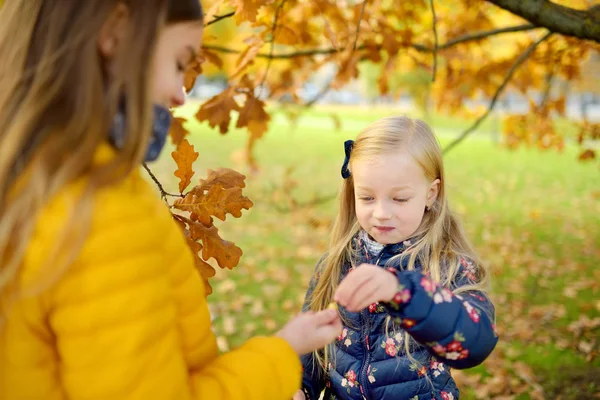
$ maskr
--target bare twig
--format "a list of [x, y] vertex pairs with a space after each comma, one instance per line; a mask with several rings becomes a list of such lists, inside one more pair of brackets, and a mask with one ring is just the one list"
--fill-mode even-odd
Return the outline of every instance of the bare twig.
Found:
[[166, 192], [164, 188], [160, 182], [153, 173], [147, 165], [148, 164], [144, 163], [142, 165], [158, 188], [161, 194], [161, 198], [166, 201], [166, 196], [181, 198], [185, 196], [177, 194], [172, 194], [168, 192]]
[[[514, 26], [496, 29], [488, 31], [479, 32], [472, 34], [458, 37], [438, 46], [438, 50], [444, 50], [459, 44], [483, 39], [500, 34], [518, 32], [531, 30], [540, 28], [530, 24]], [[344, 51], [344, 48], [328, 48], [324, 49], [310, 49], [278, 54], [262, 53], [258, 53], [255, 57], [279, 60], [283, 60], [302, 57], [310, 57], [318, 55], [328, 55]], [[204, 44], [203, 48], [217, 52], [232, 54], [239, 54], [242, 50], [238, 50], [216, 45]], [[422, 52], [433, 52], [433, 48], [420, 44], [412, 44], [408, 46]], [[369, 48], [369, 46], [363, 45], [357, 45], [355, 51], [361, 51]], [[378, 45], [374, 48], [377, 50], [383, 49], [382, 45]]]
[[456, 38], [448, 41], [437, 48], [439, 49], [446, 49], [462, 43], [480, 40], [493, 36], [506, 33], [511, 33], [527, 31], [541, 28], [531, 24], [523, 24], [514, 26], [495, 29], [487, 31], [478, 32], [471, 34], [463, 35]]
[[518, 67], [524, 63], [537, 47], [540, 44], [551, 36], [553, 32], [549, 32], [534, 43], [523, 53], [518, 57], [509, 70], [502, 83], [497, 89], [487, 110], [482, 116], [477, 119], [473, 125], [463, 132], [460, 136], [455, 139], [443, 150], [443, 154], [445, 154], [461, 142], [478, 128], [478, 127], [487, 117], [493, 109], [499, 97], [511, 79]]
[[329, 91], [334, 80], [333, 77], [313, 98], [304, 104], [304, 107], [308, 108], [312, 106], [324, 97]]
[[432, 82], [435, 82], [437, 66], [437, 56], [438, 44], [437, 23], [435, 9], [434, 4], [434, 0], [430, 0], [430, 3], [432, 15], [432, 21], [434, 37], [433, 60]]
[[232, 12], [219, 16], [214, 15], [214, 19], [204, 24], [204, 27], [206, 27], [215, 23], [223, 19], [228, 18], [234, 15], [235, 13], [236, 12]]
[[299, 201], [295, 199], [289, 193], [287, 196], [289, 205], [285, 206], [282, 206], [282, 201], [275, 201], [271, 203], [272, 207], [279, 213], [290, 213], [303, 210], [325, 204], [337, 198], [337, 193], [332, 193], [334, 194], [320, 195], [314, 194], [312, 199], [304, 201]]
[[[313, 98], [303, 105], [308, 108], [312, 106], [316, 103], [328, 93], [335, 78], [332, 78]], [[353, 48], [353, 53], [359, 49], [357, 45], [360, 33], [360, 25], [364, 16], [364, 12], [367, 4], [367, 0], [364, 0], [361, 9], [357, 25], [354, 43]]]
[[273, 55], [275, 43], [275, 37], [277, 25], [279, 14], [284, 5], [286, 0], [282, 0], [279, 5], [275, 13], [272, 29], [271, 38], [271, 43], [269, 56], [266, 68], [264, 75], [260, 84], [259, 98], [262, 93], [264, 85], [266, 81], [269, 70], [273, 59]]
[[551, 64], [547, 73], [545, 79], [546, 86], [540, 103], [539, 108], [544, 108], [547, 104], [549, 100], [553, 83], [553, 79], [555, 75], [555, 71], [553, 66]]
[[363, 0], [363, 1], [356, 29], [355, 39], [353, 47], [353, 51], [356, 51], [360, 32], [360, 26], [364, 15], [365, 7], [366, 9], [367, 0]]

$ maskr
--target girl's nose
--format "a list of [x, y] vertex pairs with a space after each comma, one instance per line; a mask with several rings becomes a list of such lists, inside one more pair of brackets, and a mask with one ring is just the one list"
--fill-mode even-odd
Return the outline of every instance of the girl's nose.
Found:
[[179, 90], [174, 93], [171, 99], [171, 106], [173, 107], [182, 106], [185, 102], [186, 98], [185, 89], [183, 86]]
[[375, 206], [373, 213], [373, 217], [378, 220], [386, 220], [391, 218], [391, 214], [389, 211], [382, 202], [378, 202]]

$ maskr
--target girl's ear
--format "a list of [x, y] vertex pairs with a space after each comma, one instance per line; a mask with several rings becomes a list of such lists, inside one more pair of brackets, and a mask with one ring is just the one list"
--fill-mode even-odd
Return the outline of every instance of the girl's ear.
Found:
[[125, 35], [129, 18], [129, 10], [125, 4], [121, 2], [119, 2], [102, 26], [98, 38], [98, 46], [100, 53], [104, 58], [109, 60], [114, 57], [121, 42]]
[[441, 182], [439, 178], [438, 178], [433, 181], [428, 190], [427, 197], [427, 201], [426, 206], [428, 209], [431, 208], [437, 199], [439, 194]]

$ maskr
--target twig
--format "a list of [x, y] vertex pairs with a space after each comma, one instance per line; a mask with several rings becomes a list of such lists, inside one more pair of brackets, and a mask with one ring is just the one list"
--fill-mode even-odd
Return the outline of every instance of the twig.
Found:
[[273, 59], [273, 55], [275, 43], [275, 36], [279, 14], [284, 5], [286, 0], [282, 0], [279, 5], [275, 13], [272, 29], [271, 39], [271, 43], [269, 56], [266, 68], [264, 75], [260, 84], [260, 91], [258, 97], [262, 95], [263, 88], [266, 81], [269, 70]]
[[555, 71], [553, 66], [549, 64], [549, 70], [546, 75], [545, 80], [546, 85], [545, 90], [540, 103], [539, 108], [542, 109], [546, 106], [550, 97], [553, 81]]
[[329, 91], [334, 80], [335, 79], [331, 79], [312, 99], [304, 104], [304, 107], [308, 108], [312, 106], [324, 97]]
[[[303, 105], [307, 108], [312, 106], [328, 93], [334, 80], [333, 77], [317, 94], [311, 100]], [[357, 25], [354, 43], [353, 48], [353, 54], [359, 48], [357, 47], [360, 31], [360, 25], [364, 15], [365, 7], [366, 9], [367, 0], [364, 0], [361, 9]]]
[[294, 199], [290, 198], [291, 202], [291, 206], [285, 207], [281, 206], [280, 202], [276, 202], [272, 203], [273, 208], [280, 213], [289, 213], [310, 208], [324, 204], [329, 202], [337, 198], [337, 193], [332, 194], [320, 196], [314, 195], [313, 199], [301, 202]]
[[353, 52], [357, 50], [357, 47], [360, 30], [360, 26], [364, 15], [365, 7], [366, 9], [367, 0], [363, 0], [363, 1], [360, 13], [359, 18], [356, 29], [355, 39], [353, 47]]
[[512, 33], [532, 30], [541, 28], [532, 24], [525, 24], [509, 27], [500, 28], [487, 31], [484, 31], [466, 35], [463, 35], [449, 41], [438, 47], [438, 49], [446, 49], [451, 47], [455, 45], [467, 42], [481, 40], [493, 36], [500, 34], [508, 33]]
[[515, 72], [521, 64], [523, 64], [536, 48], [540, 44], [551, 36], [553, 32], [549, 32], [534, 43], [523, 53], [519, 57], [510, 68], [501, 85], [497, 89], [485, 114], [478, 118], [475, 123], [454, 140], [443, 150], [443, 154], [445, 154], [461, 142], [468, 136], [477, 129], [480, 124], [485, 120], [495, 106], [496, 102]]
[[166, 201], [167, 196], [180, 198], [184, 197], [183, 195], [179, 195], [173, 194], [170, 193], [165, 191], [164, 188], [150, 169], [145, 162], [142, 165], [157, 186], [161, 194], [161, 198]]
[[[480, 40], [500, 34], [518, 32], [531, 30], [540, 28], [530, 24], [502, 28], [461, 36], [438, 46], [438, 50], [447, 49], [461, 43]], [[344, 48], [329, 48], [325, 49], [311, 49], [278, 54], [262, 53], [258, 53], [255, 57], [279, 60], [283, 60], [302, 57], [311, 57], [317, 55], [328, 55], [344, 51]], [[242, 51], [221, 46], [206, 44], [202, 48], [222, 53], [235, 54], [241, 53]], [[408, 46], [422, 52], [433, 52], [433, 48], [420, 44], [411, 44]], [[360, 51], [370, 48], [366, 45], [361, 45], [356, 47], [355, 51]], [[378, 44], [374, 49], [379, 50], [384, 47]]]
[[434, 0], [430, 0], [430, 3], [432, 15], [432, 20], [434, 37], [433, 60], [432, 82], [435, 82], [437, 66], [437, 58], [438, 42], [437, 23], [435, 9], [434, 4]]
[[206, 27], [215, 23], [223, 19], [228, 18], [234, 15], [235, 13], [236, 12], [232, 12], [219, 16], [215, 16], [214, 19], [204, 24], [204, 27]]

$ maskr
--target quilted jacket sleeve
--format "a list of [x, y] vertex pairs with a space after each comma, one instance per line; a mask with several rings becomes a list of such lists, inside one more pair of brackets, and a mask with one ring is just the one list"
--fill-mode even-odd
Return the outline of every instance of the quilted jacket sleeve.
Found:
[[300, 386], [301, 370], [298, 356], [284, 340], [274, 337], [254, 338], [234, 351], [219, 356], [201, 280], [195, 270], [192, 256], [179, 229], [173, 221], [168, 211], [152, 191], [140, 178], [137, 183], [125, 182], [121, 187], [98, 196], [95, 205], [92, 229], [76, 262], [48, 297], [48, 323], [54, 335], [58, 362], [58, 376], [67, 398], [75, 400], [84, 399], [289, 399]]
[[[455, 295], [450, 289], [442, 287], [420, 272], [394, 270], [400, 284], [399, 291], [391, 302], [386, 304], [386, 308], [396, 323], [402, 326], [416, 340], [427, 347], [432, 354], [453, 368], [460, 369], [471, 368], [483, 362], [495, 347], [498, 340], [494, 325], [495, 312], [493, 304], [485, 294], [477, 291], [470, 291]], [[471, 270], [472, 264], [466, 260], [462, 260], [456, 287], [468, 284], [473, 274]]]

